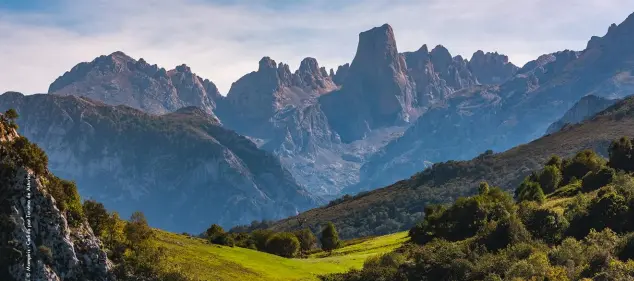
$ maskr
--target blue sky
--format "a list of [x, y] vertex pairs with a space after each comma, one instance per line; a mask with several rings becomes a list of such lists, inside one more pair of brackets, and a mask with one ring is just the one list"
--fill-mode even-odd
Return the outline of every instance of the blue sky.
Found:
[[235, 80], [255, 69], [260, 58], [266, 56], [287, 63], [294, 69], [304, 57], [315, 57], [322, 66], [334, 68], [353, 59], [359, 32], [388, 22], [394, 29], [399, 51], [413, 51], [425, 44], [432, 46], [443, 44], [454, 54], [469, 58], [475, 50], [496, 51], [508, 55], [513, 63], [520, 65], [542, 54], [567, 49], [582, 50], [592, 35], [603, 36], [611, 23], [619, 23], [634, 11], [634, 0], [525, 0], [521, 1], [491, 0], [269, 0], [0, 0], [0, 93], [9, 90], [31, 93], [45, 92], [52, 81], [79, 62], [91, 60], [98, 56], [120, 50], [137, 59], [141, 58], [169, 69], [185, 62], [199, 75], [215, 82], [224, 94]]

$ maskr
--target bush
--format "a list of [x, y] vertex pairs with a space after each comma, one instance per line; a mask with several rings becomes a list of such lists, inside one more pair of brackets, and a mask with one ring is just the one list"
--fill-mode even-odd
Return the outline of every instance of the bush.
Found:
[[634, 260], [634, 233], [631, 234], [626, 236], [622, 239], [621, 245], [619, 245], [618, 257], [623, 261], [626, 261], [631, 259]]
[[614, 169], [606, 167], [602, 167], [599, 171], [594, 172], [590, 172], [585, 176], [583, 177], [582, 182], [582, 189], [584, 192], [588, 192], [596, 190], [611, 183], [615, 177], [615, 173]]
[[18, 152], [19, 164], [25, 166], [30, 167], [36, 174], [41, 175], [45, 174], [48, 163], [48, 158], [44, 151], [35, 144], [29, 142], [29, 140], [21, 136], [14, 139], [12, 143], [13, 149]]
[[232, 247], [234, 247], [235, 243], [233, 238], [227, 233], [223, 233], [212, 237], [209, 239], [210, 243], [214, 244], [227, 246]]
[[298, 239], [295, 235], [291, 233], [284, 233], [278, 233], [270, 237], [266, 243], [266, 248], [268, 252], [279, 256], [290, 258], [295, 257], [300, 249], [300, 243]]
[[43, 245], [39, 245], [37, 249], [38, 249], [38, 255], [39, 257], [45, 264], [50, 265], [53, 263], [53, 258], [51, 249]]
[[270, 237], [274, 235], [275, 234], [273, 231], [269, 230], [256, 230], [251, 233], [251, 238], [253, 239], [255, 246], [257, 250], [267, 252], [266, 244]]

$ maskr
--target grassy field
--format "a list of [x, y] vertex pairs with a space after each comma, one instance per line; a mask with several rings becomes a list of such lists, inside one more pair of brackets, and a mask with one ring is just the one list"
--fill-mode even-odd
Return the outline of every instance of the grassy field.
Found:
[[157, 231], [158, 240], [161, 246], [167, 248], [168, 252], [167, 264], [180, 268], [183, 273], [198, 280], [229, 281], [238, 280], [259, 281], [280, 280], [291, 281], [309, 281], [318, 280], [317, 276], [323, 274], [344, 272], [352, 268], [361, 268], [364, 262], [368, 257], [389, 252], [397, 248], [407, 240], [407, 232], [354, 241], [348, 245], [335, 251], [331, 255], [321, 252], [312, 254], [308, 259], [288, 259], [265, 253], [237, 247], [234, 248], [209, 244], [204, 240], [161, 231]]

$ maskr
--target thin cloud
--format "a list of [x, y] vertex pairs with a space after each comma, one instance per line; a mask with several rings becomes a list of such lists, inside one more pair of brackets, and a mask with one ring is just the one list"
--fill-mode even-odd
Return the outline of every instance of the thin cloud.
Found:
[[296, 68], [303, 57], [316, 57], [321, 65], [332, 69], [353, 59], [359, 32], [388, 22], [393, 26], [400, 51], [416, 50], [423, 44], [433, 45], [443, 44], [454, 54], [469, 58], [475, 50], [496, 51], [509, 55], [513, 62], [520, 65], [542, 54], [565, 49], [583, 49], [591, 35], [604, 35], [610, 23], [619, 23], [634, 10], [634, 3], [630, 0], [590, 0], [580, 3], [576, 0], [551, 1], [547, 0], [514, 1], [498, 0], [473, 1], [469, 0], [449, 0], [303, 1], [263, 1], [257, 2], [244, 0], [216, 2], [197, 0], [146, 0], [142, 1], [112, 0], [74, 1], [62, 1], [55, 13], [34, 11], [15, 13], [0, 10], [0, 61], [2, 68], [0, 78], [0, 91], [13, 90], [29, 93], [45, 92], [52, 81], [79, 62], [118, 50], [166, 68], [186, 63], [198, 74], [215, 82], [223, 93], [227, 92], [231, 84], [243, 75], [256, 69], [258, 60], [265, 55]]

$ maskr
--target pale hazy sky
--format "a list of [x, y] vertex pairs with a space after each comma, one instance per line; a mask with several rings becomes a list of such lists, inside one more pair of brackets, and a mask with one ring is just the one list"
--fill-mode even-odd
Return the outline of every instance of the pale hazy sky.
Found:
[[520, 65], [542, 54], [567, 49], [582, 50], [592, 35], [604, 36], [610, 23], [619, 23], [634, 11], [634, 1], [630, 0], [418, 0], [251, 0], [0, 0], [0, 93], [11, 90], [28, 94], [46, 92], [51, 82], [79, 62], [92, 60], [98, 56], [120, 50], [137, 59], [142, 58], [167, 70], [185, 62], [200, 76], [216, 83], [222, 93], [226, 94], [232, 82], [249, 72], [257, 69], [257, 63], [263, 55], [287, 63], [294, 69], [305, 56], [315, 57], [322, 66], [334, 68], [353, 59], [359, 32], [388, 23], [394, 28], [399, 51], [414, 51], [424, 44], [431, 47], [442, 43], [453, 54], [470, 58], [472, 53], [479, 49], [507, 54], [515, 64]]

